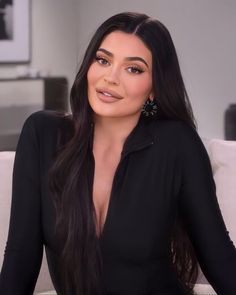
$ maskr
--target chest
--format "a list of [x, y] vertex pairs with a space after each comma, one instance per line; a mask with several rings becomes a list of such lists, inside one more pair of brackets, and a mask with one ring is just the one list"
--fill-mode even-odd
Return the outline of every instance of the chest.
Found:
[[[161, 151], [157, 148], [149, 147], [148, 148], [127, 154], [126, 156], [114, 155], [108, 160], [101, 159], [94, 157], [94, 161], [91, 161], [91, 169], [93, 177], [91, 177], [91, 184], [93, 184], [93, 198], [97, 219], [97, 232], [101, 237], [100, 241], [102, 246], [103, 256], [117, 255], [135, 261], [139, 260], [144, 261], [155, 255], [161, 255], [168, 250], [169, 237], [175, 215], [180, 184], [180, 174], [178, 161], [165, 150]], [[48, 244], [53, 244], [51, 240], [51, 235], [53, 229], [50, 230], [49, 224], [53, 225], [52, 214], [47, 212], [49, 207], [48, 202], [50, 198], [45, 196], [45, 201], [42, 208], [44, 233]], [[50, 207], [53, 213], [53, 206], [51, 203]]]
[[118, 154], [108, 155], [104, 157], [97, 154], [94, 154], [95, 165], [94, 169], [93, 190], [93, 200], [96, 213], [96, 225], [97, 235], [99, 236], [103, 229], [105, 223], [110, 202], [114, 177], [120, 160], [120, 155]]
[[[102, 173], [105, 179], [109, 180], [109, 184], [103, 184], [103, 190], [95, 190], [100, 186], [94, 186], [94, 200], [97, 212], [100, 219], [100, 227], [102, 224], [102, 243], [105, 253], [119, 253], [123, 257], [130, 257], [131, 260], [139, 260], [143, 261], [153, 257], [153, 254], [160, 255], [168, 251], [170, 233], [175, 216], [177, 205], [177, 199], [179, 184], [178, 174], [171, 158], [160, 156], [155, 157], [148, 151], [144, 151], [137, 153], [133, 153], [122, 159], [118, 165], [114, 165], [113, 173], [113, 177], [107, 172]], [[96, 173], [100, 174], [98, 168], [95, 172], [94, 183], [102, 183], [103, 179], [96, 178]], [[100, 170], [106, 167], [101, 163]]]

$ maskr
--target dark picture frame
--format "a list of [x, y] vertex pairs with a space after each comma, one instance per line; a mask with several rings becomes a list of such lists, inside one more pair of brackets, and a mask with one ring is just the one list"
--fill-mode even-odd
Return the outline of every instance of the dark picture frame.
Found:
[[0, 3], [0, 63], [26, 63], [30, 62], [30, 11], [30, 0], [1, 0]]

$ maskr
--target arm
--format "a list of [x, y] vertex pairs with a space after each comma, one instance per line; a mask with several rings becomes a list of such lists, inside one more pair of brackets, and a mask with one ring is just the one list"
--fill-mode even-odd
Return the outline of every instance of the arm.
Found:
[[185, 221], [188, 231], [190, 237], [194, 247], [201, 267], [206, 277], [218, 295], [231, 295], [236, 294], [236, 250], [230, 238], [222, 217], [216, 196], [216, 191], [209, 158], [205, 149], [199, 137], [195, 131], [188, 127], [183, 133], [181, 149], [182, 157], [182, 186], [179, 203], [182, 216]]
[[0, 295], [28, 295], [33, 294], [34, 289], [40, 268], [42, 259], [43, 247], [41, 227], [40, 208], [40, 186], [39, 163], [39, 148], [33, 118], [29, 117], [23, 127], [17, 148], [14, 165], [13, 178], [12, 200], [10, 221], [7, 245], [6, 246], [4, 260], [0, 277]]

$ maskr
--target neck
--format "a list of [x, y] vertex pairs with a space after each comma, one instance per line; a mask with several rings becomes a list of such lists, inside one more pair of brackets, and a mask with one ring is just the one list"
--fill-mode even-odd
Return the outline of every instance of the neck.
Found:
[[137, 116], [134, 120], [134, 118], [131, 119], [130, 117], [124, 118], [125, 117], [120, 118], [116, 118], [102, 117], [95, 116], [94, 119], [95, 124], [94, 129], [94, 141], [95, 145], [97, 142], [100, 146], [109, 147], [107, 146], [113, 147], [111, 146], [123, 148], [122, 147], [126, 139], [131, 132], [137, 124], [139, 119]]

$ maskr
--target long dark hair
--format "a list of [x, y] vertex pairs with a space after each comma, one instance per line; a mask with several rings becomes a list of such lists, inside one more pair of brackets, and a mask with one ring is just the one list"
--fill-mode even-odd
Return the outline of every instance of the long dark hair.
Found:
[[[165, 26], [157, 20], [151, 18], [144, 14], [127, 12], [115, 15], [108, 19], [98, 28], [89, 44], [71, 90], [70, 100], [72, 112], [71, 121], [71, 136], [63, 145], [50, 172], [50, 187], [54, 197], [57, 218], [56, 229], [62, 245], [61, 252], [61, 277], [63, 288], [61, 295], [70, 294], [99, 294], [101, 279], [102, 263], [95, 226], [96, 219], [92, 195], [92, 185], [90, 139], [93, 121], [93, 112], [88, 102], [87, 91], [87, 72], [103, 39], [110, 33], [117, 30], [127, 33], [134, 34], [140, 38], [151, 52], [153, 60], [153, 92], [158, 101], [158, 114], [157, 119], [173, 119], [182, 120], [196, 129], [192, 110], [184, 84], [181, 73], [175, 48], [170, 35]], [[197, 277], [197, 262], [193, 248], [185, 231], [183, 222], [178, 218], [172, 239], [172, 248], [173, 266], [184, 288], [191, 293]]]

